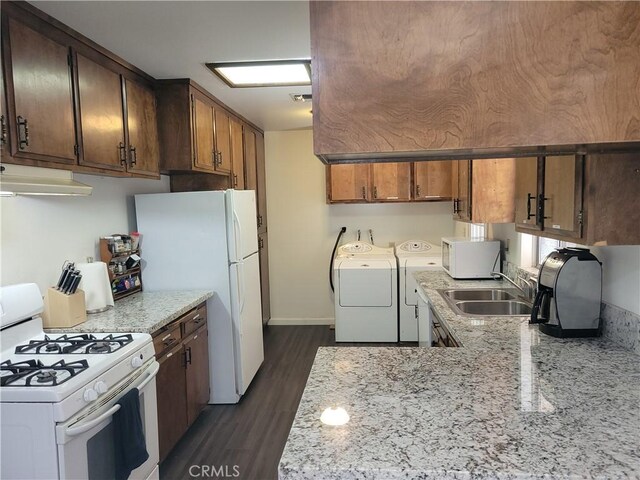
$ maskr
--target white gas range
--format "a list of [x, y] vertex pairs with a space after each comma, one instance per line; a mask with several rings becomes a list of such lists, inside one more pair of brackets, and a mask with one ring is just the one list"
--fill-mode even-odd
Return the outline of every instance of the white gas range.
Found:
[[113, 416], [120, 408], [119, 402], [125, 394], [135, 388], [139, 390], [140, 415], [148, 459], [132, 471], [129, 479], [158, 479], [158, 442], [155, 376], [159, 369], [150, 335], [141, 333], [123, 334], [44, 334], [40, 316], [43, 306], [40, 291], [34, 283], [0, 288], [1, 341], [0, 360], [0, 398], [1, 458], [0, 477], [4, 479], [71, 479], [115, 478], [117, 449]]

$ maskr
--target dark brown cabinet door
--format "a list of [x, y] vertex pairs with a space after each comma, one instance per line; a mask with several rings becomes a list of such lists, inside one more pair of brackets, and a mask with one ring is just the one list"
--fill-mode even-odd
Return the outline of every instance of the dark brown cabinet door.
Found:
[[154, 91], [136, 82], [126, 79], [125, 83], [129, 147], [128, 148], [128, 170], [133, 173], [156, 177], [159, 173], [159, 144], [156, 111], [156, 104]]
[[6, 103], [4, 83], [4, 66], [2, 65], [0, 69], [0, 152], [3, 156], [9, 151], [8, 146], [8, 119], [6, 107]]
[[257, 186], [258, 182], [257, 177], [256, 146], [256, 134], [254, 130], [245, 126], [243, 129], [244, 133], [244, 140], [245, 180], [245, 186], [247, 190], [257, 190]]
[[454, 218], [465, 221], [471, 221], [471, 178], [472, 160], [457, 160], [457, 181], [453, 183], [457, 186], [457, 191], [454, 192]]
[[357, 201], [364, 202], [370, 200], [370, 190], [369, 186], [370, 180], [370, 166], [365, 164], [340, 164], [327, 167], [328, 185], [328, 202], [342, 202]]
[[268, 243], [267, 232], [258, 234], [259, 253], [260, 275], [262, 306], [263, 325], [267, 324], [270, 318], [270, 298], [269, 275]]
[[584, 157], [580, 156], [546, 156], [544, 166], [544, 230], [555, 234], [578, 238], [582, 237], [582, 196]]
[[164, 459], [185, 432], [188, 426], [187, 417], [187, 398], [185, 394], [186, 385], [185, 378], [185, 361], [183, 347], [179, 346], [158, 359], [160, 366], [156, 379], [159, 446], [160, 462]]
[[230, 122], [232, 173], [232, 185], [234, 189], [245, 190], [245, 165], [244, 150], [243, 129], [241, 123], [233, 119]]
[[214, 171], [214, 137], [213, 114], [213, 109], [210, 103], [196, 94], [192, 94], [192, 100], [194, 148], [194, 169], [202, 171]]
[[76, 54], [77, 63], [79, 102], [82, 144], [82, 153], [79, 164], [118, 171], [125, 171], [128, 153], [125, 141], [122, 86], [121, 78], [119, 74], [80, 54]]
[[414, 187], [413, 198], [417, 200], [439, 200], [450, 199], [452, 196], [452, 161], [426, 161], [424, 162], [418, 162], [414, 163]]
[[372, 166], [372, 181], [373, 185], [372, 198], [373, 201], [408, 201], [411, 197], [410, 176], [411, 164], [407, 162], [397, 163], [391, 162], [389, 163], [374, 163]]
[[515, 221], [516, 225], [526, 229], [541, 230], [541, 217], [538, 213], [540, 189], [539, 180], [542, 174], [542, 160], [536, 157], [518, 158], [515, 163], [516, 178], [515, 189]]
[[214, 108], [215, 130], [215, 170], [222, 173], [231, 173], [231, 148], [230, 125], [230, 119], [228, 114], [220, 108]]
[[184, 342], [184, 349], [186, 357], [186, 388], [187, 418], [189, 426], [193, 423], [204, 407], [208, 404], [209, 398], [209, 367], [208, 344], [208, 332], [207, 328], [203, 328], [191, 334]]
[[266, 186], [266, 174], [265, 151], [264, 137], [262, 133], [256, 132], [256, 162], [257, 184], [257, 198], [258, 228], [260, 232], [267, 230], [267, 209]]
[[54, 41], [9, 17], [8, 21], [11, 56], [11, 79], [15, 109], [15, 116], [11, 142], [14, 158], [24, 158], [70, 164], [77, 164], [77, 157], [75, 152], [76, 140], [72, 77], [70, 63], [69, 48]]

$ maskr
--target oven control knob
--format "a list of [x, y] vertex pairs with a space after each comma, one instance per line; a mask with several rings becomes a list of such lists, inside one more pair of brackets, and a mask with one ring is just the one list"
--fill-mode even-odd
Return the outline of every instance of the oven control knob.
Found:
[[94, 385], [94, 389], [97, 393], [99, 395], [106, 393], [108, 389], [107, 384], [103, 381], [99, 381]]
[[98, 394], [94, 389], [90, 388], [89, 388], [84, 391], [84, 400], [87, 402], [91, 402], [97, 400], [98, 396]]
[[140, 368], [143, 364], [143, 359], [140, 357], [142, 356], [136, 356], [132, 358], [131, 362], [131, 366], [134, 368]]

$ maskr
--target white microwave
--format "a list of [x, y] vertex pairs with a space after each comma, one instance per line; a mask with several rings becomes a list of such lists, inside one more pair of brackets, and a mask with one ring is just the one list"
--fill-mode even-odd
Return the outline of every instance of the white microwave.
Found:
[[496, 271], [500, 271], [500, 241], [496, 240], [486, 240], [482, 238], [450, 237], [442, 237], [442, 265], [445, 271], [454, 279], [468, 279], [491, 278], [491, 272]]

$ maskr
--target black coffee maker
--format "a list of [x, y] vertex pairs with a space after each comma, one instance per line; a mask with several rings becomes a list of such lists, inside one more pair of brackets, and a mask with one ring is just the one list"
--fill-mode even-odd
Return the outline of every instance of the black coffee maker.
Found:
[[530, 323], [539, 325], [540, 331], [554, 337], [592, 337], [601, 335], [601, 321], [600, 316], [602, 289], [602, 264], [588, 249], [576, 248], [563, 248], [549, 254], [540, 267], [538, 280], [539, 286], [532, 310]]

